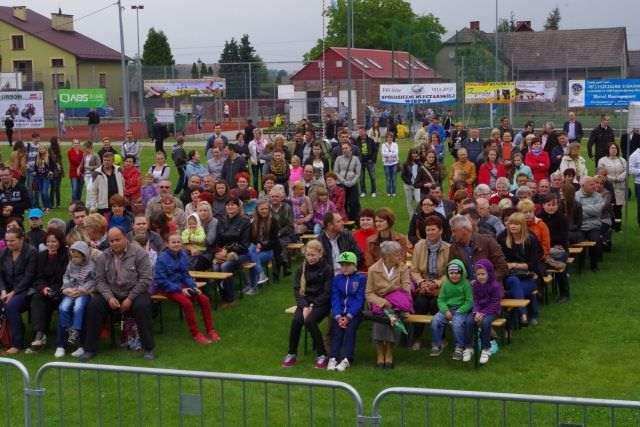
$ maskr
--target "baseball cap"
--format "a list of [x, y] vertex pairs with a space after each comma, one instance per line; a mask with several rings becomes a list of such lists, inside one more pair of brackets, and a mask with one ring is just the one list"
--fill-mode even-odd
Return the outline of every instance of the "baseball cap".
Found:
[[44, 215], [43, 211], [41, 209], [37, 208], [33, 208], [28, 211], [28, 218], [35, 218], [39, 219], [43, 217]]
[[352, 252], [347, 251], [340, 254], [338, 259], [338, 263], [344, 263], [357, 264], [357, 259], [356, 255]]

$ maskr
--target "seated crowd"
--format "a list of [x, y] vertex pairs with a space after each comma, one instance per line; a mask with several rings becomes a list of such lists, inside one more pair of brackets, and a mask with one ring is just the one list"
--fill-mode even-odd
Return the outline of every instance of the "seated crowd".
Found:
[[[515, 144], [510, 130], [492, 132], [490, 141], [481, 142], [477, 128], [449, 146], [455, 160], [447, 174], [443, 162], [445, 138], [426, 136], [401, 166], [393, 133], [373, 134], [361, 128], [355, 137], [342, 128], [336, 141], [316, 140], [311, 130], [297, 132], [291, 142], [279, 135], [270, 141], [256, 128], [249, 140], [240, 133], [234, 142], [214, 133], [207, 144], [205, 164], [196, 149], [187, 153], [179, 136], [171, 154], [178, 179], [174, 188], [170, 178], [174, 175], [161, 150], [146, 173], [140, 171], [139, 151], [120, 155], [107, 139], [96, 154], [91, 142], [74, 142], [68, 154], [73, 193], [68, 222], [53, 218], [43, 225], [50, 187], [37, 185], [39, 172], [57, 157], [41, 154], [51, 148], [35, 139], [26, 146], [20, 143], [8, 167], [0, 167], [0, 305], [8, 322], [8, 355], [39, 351], [46, 346], [54, 312], [58, 311], [54, 356], [63, 357], [69, 349], [83, 361], [94, 357], [108, 317], [121, 316], [123, 345], [143, 352], [145, 359], [155, 358], [151, 295], [160, 295], [180, 305], [193, 340], [205, 346], [221, 339], [213, 325], [211, 301], [191, 277], [190, 270], [230, 273], [219, 283], [223, 310], [237, 304], [235, 277], [249, 269], [242, 293], [256, 295], [261, 285], [291, 274], [297, 241], [307, 240], [302, 263], [293, 276], [295, 304], [284, 367], [296, 365], [301, 328], [309, 330], [316, 355], [314, 367], [343, 371], [353, 363], [357, 330], [363, 319], [372, 320], [378, 367], [388, 369], [394, 366], [393, 348], [400, 343], [407, 314], [431, 315], [431, 357], [442, 354], [445, 327], [451, 323], [454, 337], [453, 360], [471, 361], [476, 327], [480, 336], [480, 363], [487, 363], [491, 355], [492, 323], [501, 314], [501, 298], [527, 299], [531, 303], [518, 310], [518, 323], [533, 326], [540, 322], [538, 299], [546, 270], [554, 269], [561, 304], [570, 300], [569, 278], [565, 270], [571, 244], [583, 241], [595, 242], [589, 253], [591, 271], [598, 271], [603, 252], [611, 249], [611, 230], [619, 230], [620, 199], [606, 163], [601, 160], [596, 176], [587, 176], [578, 141], [569, 143], [565, 132], [554, 132], [554, 138], [529, 132]], [[382, 153], [388, 198], [394, 197], [398, 172], [404, 186], [410, 220], [408, 231], [398, 230], [395, 213], [390, 208], [360, 209], [367, 170], [373, 196], [378, 148]], [[416, 351], [422, 347], [424, 326], [418, 322], [409, 330], [409, 345]], [[319, 324], [330, 317], [330, 344], [327, 349]], [[29, 311], [31, 340], [26, 338], [21, 313]], [[606, 158], [613, 164], [620, 150], [612, 141]], [[201, 306], [204, 331], [199, 330], [193, 305]], [[352, 232], [344, 223], [352, 220], [358, 228]], [[448, 198], [442, 188], [448, 178]], [[30, 227], [22, 228], [25, 214]], [[135, 142], [128, 132], [128, 146]], [[87, 197], [80, 201], [84, 185]], [[47, 199], [41, 211], [39, 201]]]

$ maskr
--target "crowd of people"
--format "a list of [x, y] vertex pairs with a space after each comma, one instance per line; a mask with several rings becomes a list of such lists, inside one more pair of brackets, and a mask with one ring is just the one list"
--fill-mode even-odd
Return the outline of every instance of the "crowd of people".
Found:
[[[293, 276], [295, 308], [284, 367], [296, 365], [301, 328], [309, 330], [316, 355], [314, 367], [344, 371], [354, 362], [357, 327], [365, 319], [372, 320], [378, 367], [388, 370], [394, 366], [393, 350], [406, 332], [411, 349], [422, 349], [424, 327], [418, 325], [403, 331], [405, 314], [433, 314], [430, 355], [442, 354], [444, 329], [451, 323], [454, 337], [453, 358], [467, 362], [473, 358], [473, 330], [480, 330], [481, 364], [491, 357], [492, 321], [500, 315], [503, 296], [531, 301], [517, 313], [520, 324], [535, 326], [540, 320], [538, 293], [546, 269], [554, 268], [559, 289], [558, 304], [570, 300], [569, 277], [565, 270], [571, 244], [587, 240], [596, 243], [590, 251], [590, 270], [597, 272], [604, 253], [611, 250], [611, 233], [620, 229], [622, 208], [626, 200], [627, 166], [605, 115], [589, 137], [588, 153], [596, 162], [596, 173], [590, 176], [581, 153], [582, 127], [572, 112], [562, 131], [548, 123], [537, 133], [530, 121], [516, 134], [505, 117], [485, 141], [477, 128], [467, 130], [448, 117], [446, 129], [435, 114], [416, 135], [416, 142], [402, 162], [394, 133], [373, 120], [370, 127], [335, 129], [335, 139], [318, 139], [311, 124], [304, 120], [289, 142], [282, 134], [269, 139], [250, 123], [232, 139], [222, 134], [218, 125], [203, 150], [186, 150], [182, 135], [171, 149], [171, 166], [163, 150], [158, 150], [148, 170], [140, 169], [142, 146], [129, 131], [119, 148], [104, 137], [98, 150], [91, 141], [71, 141], [65, 174], [58, 140], [42, 143], [36, 133], [27, 144], [16, 140], [10, 160], [0, 168], [0, 301], [6, 321], [6, 354], [41, 351], [46, 346], [54, 311], [59, 311], [55, 337], [55, 357], [71, 354], [85, 361], [95, 357], [107, 317], [119, 312], [123, 323], [122, 345], [143, 352], [145, 359], [155, 358], [151, 295], [159, 294], [180, 305], [192, 338], [204, 346], [221, 339], [214, 327], [210, 300], [189, 275], [190, 270], [232, 272], [220, 285], [223, 310], [238, 303], [234, 281], [248, 262], [252, 265], [242, 293], [254, 296], [264, 283], [292, 274], [294, 253], [287, 248], [305, 235], [315, 235], [304, 247], [304, 260]], [[377, 197], [376, 167], [382, 162], [386, 195], [391, 205], [399, 178], [403, 186], [410, 220], [407, 233], [397, 227], [394, 210], [361, 208], [368, 181], [370, 197]], [[70, 221], [54, 218], [42, 224], [47, 211], [60, 205], [60, 183], [64, 175], [71, 179]], [[631, 172], [640, 180], [640, 148], [631, 155]], [[330, 317], [330, 345], [326, 346], [319, 324]], [[27, 339], [21, 313], [29, 310], [32, 339]], [[199, 328], [193, 306], [201, 306], [204, 329]], [[446, 169], [443, 161], [448, 152], [455, 161]], [[345, 221], [355, 222], [356, 230], [345, 228]], [[265, 273], [271, 264], [272, 279]]]

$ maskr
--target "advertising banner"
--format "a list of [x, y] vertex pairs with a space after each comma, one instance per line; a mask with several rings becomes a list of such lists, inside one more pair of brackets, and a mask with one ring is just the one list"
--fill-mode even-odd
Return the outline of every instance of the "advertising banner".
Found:
[[30, 128], [44, 128], [44, 116], [43, 95], [43, 91], [11, 91], [9, 92], [0, 92], [0, 111], [4, 112], [4, 116], [11, 116], [14, 121], [14, 127], [19, 129]]
[[189, 96], [207, 97], [208, 96], [222, 96], [226, 87], [226, 83], [225, 79], [217, 77], [199, 79], [183, 79], [161, 80], [144, 80], [144, 90], [145, 98], [163, 97], [166, 98]]
[[608, 79], [606, 80], [569, 80], [569, 91], [568, 104], [569, 108], [582, 107], [628, 107], [629, 103], [634, 102], [640, 102], [640, 79]]
[[90, 88], [86, 89], [59, 89], [58, 93], [59, 109], [78, 108], [101, 108], [106, 106], [106, 89], [102, 88]]
[[400, 105], [427, 104], [451, 102], [456, 101], [456, 83], [437, 83], [435, 84], [400, 84], [380, 85], [379, 99], [381, 103]]
[[556, 102], [558, 91], [558, 81], [553, 80], [551, 81], [516, 81], [516, 102], [520, 103], [539, 102]]
[[509, 104], [515, 101], [516, 84], [515, 80], [510, 82], [471, 82], [465, 83], [465, 103], [470, 104]]
[[293, 99], [294, 97], [294, 85], [278, 85], [277, 89], [277, 93], [278, 99], [285, 100]]
[[157, 119], [159, 123], [169, 124], [175, 122], [175, 112], [173, 108], [154, 108], [154, 115]]

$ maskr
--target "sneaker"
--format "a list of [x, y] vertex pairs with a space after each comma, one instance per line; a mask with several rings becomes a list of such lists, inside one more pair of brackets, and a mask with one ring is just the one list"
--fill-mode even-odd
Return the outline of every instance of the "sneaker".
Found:
[[150, 361], [155, 360], [156, 357], [154, 351], [152, 350], [145, 350], [143, 354], [143, 358], [146, 360]]
[[316, 358], [316, 360], [314, 366], [315, 369], [326, 369], [328, 361], [327, 357], [325, 355], [321, 355]]
[[490, 354], [493, 355], [495, 355], [499, 350], [499, 346], [497, 341], [495, 340], [491, 340], [490, 344], [491, 344], [490, 350]]
[[213, 342], [217, 342], [221, 340], [221, 338], [217, 332], [217, 331], [213, 329], [207, 332], [207, 334], [208, 338]]
[[86, 351], [84, 351], [79, 357], [78, 355], [79, 360], [83, 362], [87, 362], [88, 361], [95, 357], [95, 353]]
[[531, 318], [529, 323], [531, 326], [535, 326], [539, 324], [539, 320], [536, 318]]
[[360, 193], [360, 198], [363, 198], [367, 195], [365, 193]]
[[431, 357], [435, 357], [439, 356], [442, 352], [443, 350], [442, 346], [432, 346], [430, 354]]
[[41, 332], [37, 332], [34, 340], [31, 344], [31, 347], [41, 347], [45, 346], [47, 342], [47, 338], [45, 334]]
[[456, 361], [462, 360], [463, 356], [463, 349], [460, 347], [458, 347], [456, 346], [453, 353], [452, 358], [454, 360], [458, 360]]
[[74, 357], [80, 357], [85, 353], [83, 348], [81, 347], [78, 348], [78, 349], [71, 353], [71, 356]]
[[56, 358], [61, 358], [65, 356], [65, 351], [64, 347], [57, 347], [55, 351], [54, 356]]
[[414, 351], [418, 351], [420, 350], [422, 346], [420, 341], [415, 341], [412, 346], [411, 349]]
[[396, 193], [392, 193], [392, 197], [396, 198], [395, 197], [398, 195]]
[[68, 338], [67, 342], [71, 345], [73, 346], [77, 345], [79, 337], [79, 331], [74, 329], [70, 329], [68, 334]]
[[197, 333], [193, 338], [195, 341], [203, 345], [208, 345], [212, 342], [209, 339], [202, 334], [201, 333]]
[[471, 361], [472, 357], [473, 357], [474, 351], [472, 348], [466, 348], [465, 350], [464, 348], [462, 359], [463, 362], [467, 362]]
[[37, 354], [38, 350], [37, 348], [27, 347], [29, 348], [25, 349], [25, 354], [29, 355], [36, 354]]
[[374, 191], [372, 194], [371, 192], [371, 197], [373, 198], [377, 197], [377, 195]]
[[483, 349], [480, 356], [479, 361], [480, 364], [485, 364], [488, 362], [491, 355], [491, 350], [489, 349]]
[[243, 294], [249, 296], [255, 295], [257, 292], [258, 291], [254, 288], [252, 287], [248, 287], [244, 289], [243, 290]]
[[269, 279], [267, 275], [263, 272], [262, 273], [261, 272], [257, 281], [258, 284], [263, 284], [267, 282], [268, 282]]
[[287, 354], [284, 359], [281, 365], [284, 368], [290, 368], [296, 365], [297, 359], [295, 354]]
[[336, 368], [338, 372], [343, 372], [350, 367], [350, 364], [348, 359], [346, 358], [344, 358], [337, 366]]
[[334, 358], [330, 358], [327, 365], [327, 370], [332, 371], [336, 370], [337, 362], [338, 361]]

